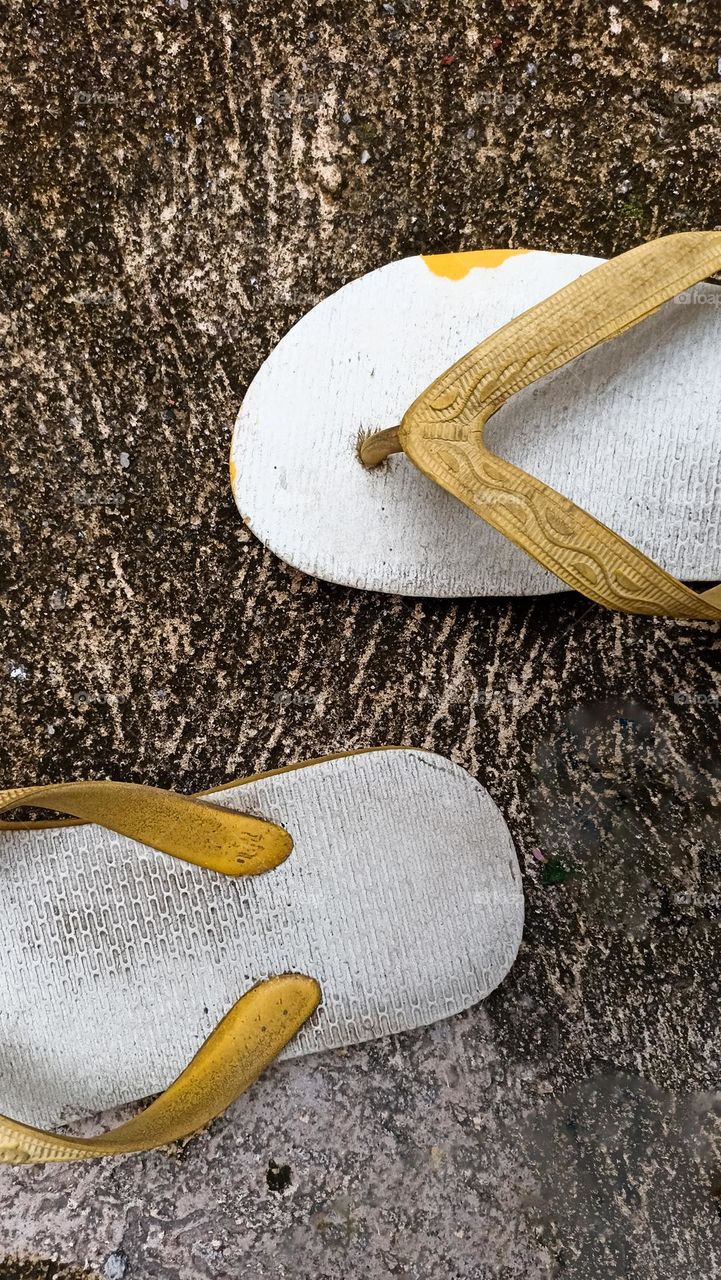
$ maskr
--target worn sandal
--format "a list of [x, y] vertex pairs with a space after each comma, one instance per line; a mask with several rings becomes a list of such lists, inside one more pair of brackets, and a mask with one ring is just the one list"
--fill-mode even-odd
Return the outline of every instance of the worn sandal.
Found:
[[698, 594], [680, 580], [705, 582], [718, 576], [721, 547], [721, 469], [717, 419], [721, 387], [721, 289], [696, 284], [721, 268], [721, 231], [677, 234], [646, 244], [607, 262], [579, 255], [513, 250], [407, 258], [357, 279], [314, 308], [280, 341], [250, 386], [236, 422], [231, 453], [231, 480], [239, 512], [256, 535], [289, 564], [327, 580], [357, 587], [426, 596], [527, 595], [574, 588], [602, 605], [630, 612], [705, 619], [721, 619], [721, 586]]
[[[507, 827], [488, 793], [461, 768], [432, 753], [407, 749], [378, 749], [329, 757], [254, 777], [193, 798], [131, 784], [91, 782], [21, 788], [0, 793], [0, 812], [26, 804], [53, 808], [82, 822], [1, 822], [0, 1103], [19, 1120], [0, 1119], [0, 1162], [70, 1161], [148, 1149], [196, 1131], [229, 1105], [279, 1053], [297, 1055], [350, 1044], [442, 1019], [480, 1001], [501, 981], [515, 958], [523, 928], [523, 896], [517, 860]], [[52, 1126], [162, 1090], [162, 1096], [128, 1122], [97, 1138], [64, 1137], [34, 1126]]]

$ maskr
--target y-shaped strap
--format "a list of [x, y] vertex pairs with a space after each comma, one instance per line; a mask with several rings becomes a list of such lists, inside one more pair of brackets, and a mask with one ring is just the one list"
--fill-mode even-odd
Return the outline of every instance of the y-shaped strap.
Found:
[[[289, 972], [261, 983], [243, 995], [218, 1025], [183, 1072], [150, 1106], [114, 1131], [88, 1139], [60, 1136], [0, 1116], [0, 1162], [13, 1164], [78, 1160], [150, 1149], [195, 1132], [220, 1113], [253, 1082], [285, 1046], [317, 1007], [322, 993], [314, 978]], [[48, 807], [103, 826], [178, 858], [230, 876], [257, 874], [279, 865], [293, 849], [290, 835], [274, 824], [188, 797], [138, 785], [109, 782], [83, 782], [11, 789], [0, 793], [0, 812], [25, 804]], [[10, 830], [24, 824], [0, 822], [0, 827]]]
[[[680, 233], [640, 246], [589, 271], [501, 328], [441, 375], [411, 406], [398, 429], [398, 442], [416, 466], [571, 587], [610, 609], [642, 614], [713, 620], [721, 619], [721, 586], [701, 594], [688, 588], [591, 515], [541, 481], [491, 452], [482, 439], [486, 422], [511, 395], [603, 341], [623, 333], [680, 292], [721, 269], [721, 231]], [[384, 452], [394, 451], [391, 439]]]

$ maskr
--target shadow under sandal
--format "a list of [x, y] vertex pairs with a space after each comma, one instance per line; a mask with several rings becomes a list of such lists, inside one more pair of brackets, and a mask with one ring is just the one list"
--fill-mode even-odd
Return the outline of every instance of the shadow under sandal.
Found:
[[[523, 896], [516, 856], [508, 829], [488, 793], [460, 767], [430, 752], [390, 747], [334, 756], [236, 782], [203, 796], [188, 797], [134, 784], [89, 781], [0, 791], [0, 811], [31, 805], [72, 815], [76, 821], [0, 822], [1, 927], [4, 946], [0, 964], [1, 1105], [19, 1119], [0, 1118], [0, 1162], [13, 1164], [83, 1159], [149, 1149], [189, 1135], [221, 1113], [276, 1058], [347, 1045], [447, 1018], [485, 997], [504, 978], [516, 955], [523, 928]], [[47, 1129], [163, 1090], [158, 1098], [128, 1122], [95, 1138], [69, 1137]]]
[[314, 308], [278, 344], [248, 389], [236, 423], [231, 452], [231, 483], [242, 518], [265, 544], [295, 568], [348, 586], [426, 596], [530, 595], [572, 588], [612, 610], [695, 619], [721, 619], [721, 586], [699, 594], [680, 581], [713, 581], [719, 574], [721, 523], [718, 405], [721, 394], [721, 304], [721, 289], [695, 285], [721, 268], [721, 231], [680, 233], [645, 244], [607, 262], [577, 255], [512, 250], [407, 258], [354, 281]]

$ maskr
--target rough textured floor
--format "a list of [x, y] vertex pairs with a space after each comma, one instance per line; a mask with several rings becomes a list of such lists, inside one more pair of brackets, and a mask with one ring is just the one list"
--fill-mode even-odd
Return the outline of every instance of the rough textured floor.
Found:
[[715, 6], [633, 2], [377, 3], [239, 0], [79, 4], [14, 1], [0, 36], [5, 144], [2, 186], [4, 329], [2, 530], [4, 537], [1, 784], [105, 776], [195, 789], [336, 748], [400, 741], [444, 751], [483, 780], [509, 821], [525, 871], [527, 930], [516, 968], [483, 1007], [426, 1031], [276, 1068], [206, 1133], [173, 1150], [91, 1166], [0, 1170], [0, 1277], [180, 1280], [287, 1277], [452, 1280], [704, 1280], [721, 1275], [718, 646], [716, 626], [615, 617], [568, 594], [540, 602], [428, 603], [358, 594], [304, 579], [267, 555], [238, 522], [225, 470], [230, 431], [244, 387], [285, 328], [329, 290], [390, 258], [412, 252], [526, 244], [608, 254], [665, 231], [720, 224], [721, 79]]

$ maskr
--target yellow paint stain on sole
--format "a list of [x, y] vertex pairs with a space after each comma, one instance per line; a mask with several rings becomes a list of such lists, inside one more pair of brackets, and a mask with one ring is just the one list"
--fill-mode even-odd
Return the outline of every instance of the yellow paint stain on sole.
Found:
[[436, 275], [455, 280], [463, 279], [473, 268], [495, 268], [501, 265], [507, 258], [529, 252], [527, 249], [487, 249], [485, 250], [427, 255], [422, 255], [423, 262]]
[[237, 468], [232, 457], [229, 457], [229, 471], [231, 488], [234, 490], [237, 473]]

